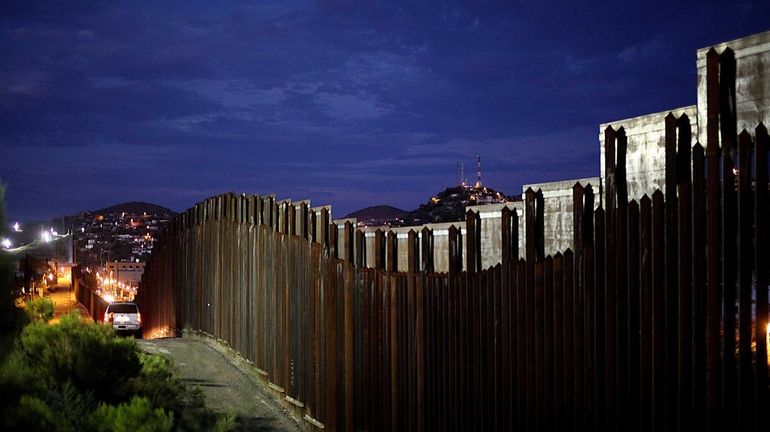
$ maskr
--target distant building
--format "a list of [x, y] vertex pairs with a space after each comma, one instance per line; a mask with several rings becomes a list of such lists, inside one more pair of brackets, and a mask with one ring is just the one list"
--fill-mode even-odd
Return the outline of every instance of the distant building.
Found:
[[145, 262], [125, 262], [109, 261], [106, 265], [106, 270], [117, 282], [121, 282], [136, 287], [140, 281], [145, 268]]

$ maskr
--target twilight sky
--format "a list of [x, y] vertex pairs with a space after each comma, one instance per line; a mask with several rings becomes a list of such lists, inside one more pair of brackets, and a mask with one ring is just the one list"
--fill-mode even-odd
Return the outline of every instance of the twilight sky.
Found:
[[509, 194], [520, 194], [521, 184], [599, 175], [598, 124], [696, 103], [695, 49], [770, 29], [770, 9], [765, 0], [751, 2], [671, 1], [622, 6], [616, 2], [515, 0], [502, 2], [364, 1], [233, 1], [118, 2], [5, 0], [0, 8], [0, 180], [7, 185], [7, 206], [11, 219], [29, 220], [65, 215], [128, 201], [149, 201], [180, 211], [207, 197], [224, 192], [275, 193], [279, 198], [310, 199], [314, 205], [332, 204], [335, 218], [369, 205], [388, 204], [410, 210], [456, 181], [456, 161], [464, 162], [467, 178], [475, 176], [475, 154], [481, 154], [485, 184]]

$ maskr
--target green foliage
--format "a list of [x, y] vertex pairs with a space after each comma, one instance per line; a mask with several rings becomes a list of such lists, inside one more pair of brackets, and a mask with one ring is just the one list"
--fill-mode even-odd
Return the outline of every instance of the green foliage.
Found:
[[218, 417], [216, 422], [212, 430], [215, 432], [228, 432], [236, 429], [238, 425], [238, 419], [235, 412], [232, 410], [228, 410], [227, 412], [222, 414]]
[[167, 413], [161, 408], [154, 408], [148, 399], [135, 396], [127, 403], [123, 403], [116, 406], [101, 404], [93, 413], [91, 419], [92, 430], [102, 432], [157, 432], [170, 431], [173, 426], [173, 418], [171, 414]]
[[205, 400], [199, 388], [186, 388], [178, 378], [172, 361], [164, 356], [140, 353], [139, 357], [142, 369], [138, 377], [133, 380], [132, 387], [136, 394], [146, 397], [155, 405], [163, 408], [169, 412], [173, 413], [176, 421], [177, 428], [188, 431], [202, 430], [209, 430], [217, 420], [215, 415], [205, 407]]
[[22, 395], [10, 418], [6, 419], [7, 423], [6, 425], [7, 430], [58, 431], [65, 431], [69, 429], [64, 425], [57, 421], [57, 415], [43, 400], [34, 396], [26, 395]]
[[[14, 337], [24, 323], [23, 317], [24, 313], [15, 306], [13, 293], [15, 285], [14, 276], [11, 264], [10, 258], [7, 253], [0, 251], [0, 362], [8, 354], [9, 348], [14, 345], [9, 340]], [[5, 235], [8, 226], [5, 214], [5, 186], [0, 182], [0, 236]]]
[[[84, 323], [77, 312], [64, 316], [58, 325], [46, 324], [53, 313], [53, 303], [47, 299], [29, 302], [27, 313], [14, 306], [12, 296], [12, 273], [4, 255], [0, 252], [0, 430], [53, 431], [167, 431], [172, 429], [188, 431], [232, 430], [236, 421], [233, 413], [218, 417], [206, 408], [201, 390], [186, 388], [178, 377], [171, 361], [165, 357], [141, 353], [133, 339], [117, 337], [111, 326], [95, 323]], [[0, 184], [0, 222], [3, 217], [2, 188]], [[34, 321], [22, 329], [27, 314]]]
[[19, 341], [20, 354], [45, 384], [51, 387], [65, 383], [71, 383], [79, 392], [91, 392], [97, 401], [114, 402], [124, 400], [129, 391], [128, 385], [129, 379], [138, 375], [140, 368], [138, 353], [134, 340], [116, 337], [112, 327], [100, 324], [87, 324], [82, 321], [80, 315], [76, 312], [64, 316], [58, 325], [49, 325], [42, 323], [32, 323], [26, 327]]
[[54, 304], [52, 300], [48, 298], [37, 298], [26, 303], [26, 311], [30, 320], [34, 322], [48, 322], [53, 317], [54, 311]]

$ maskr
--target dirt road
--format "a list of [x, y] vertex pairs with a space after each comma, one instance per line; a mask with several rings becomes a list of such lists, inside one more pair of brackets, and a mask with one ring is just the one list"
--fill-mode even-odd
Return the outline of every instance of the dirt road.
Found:
[[201, 388], [206, 398], [206, 405], [217, 412], [225, 412], [231, 408], [242, 420], [246, 430], [263, 431], [300, 431], [299, 427], [288, 414], [256, 380], [234, 363], [222, 353], [196, 338], [178, 338], [172, 339], [138, 340], [141, 349], [147, 352], [165, 355], [174, 361], [179, 371], [183, 382]]

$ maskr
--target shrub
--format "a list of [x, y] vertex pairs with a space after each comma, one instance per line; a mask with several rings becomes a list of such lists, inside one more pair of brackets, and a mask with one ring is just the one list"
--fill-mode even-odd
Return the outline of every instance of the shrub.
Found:
[[134, 396], [128, 403], [124, 403], [114, 406], [102, 404], [92, 413], [91, 420], [92, 430], [102, 432], [159, 432], [170, 431], [173, 426], [173, 417], [161, 408], [153, 408], [149, 400], [145, 398]]
[[55, 431], [65, 431], [70, 429], [66, 424], [59, 422], [55, 413], [42, 399], [29, 395], [22, 395], [17, 406], [13, 410], [9, 410], [10, 415], [5, 419], [5, 426], [8, 430]]
[[135, 394], [145, 397], [155, 406], [160, 407], [173, 414], [177, 428], [186, 431], [209, 431], [217, 420], [217, 416], [205, 407], [205, 398], [198, 387], [188, 388], [179, 380], [172, 361], [164, 356], [140, 353], [141, 372], [132, 382], [132, 388]]
[[59, 325], [53, 326], [41, 323], [33, 323], [27, 326], [22, 334], [19, 345], [20, 354], [33, 369], [36, 375], [49, 387], [70, 383], [81, 393], [90, 392], [97, 401], [112, 402], [126, 401], [129, 391], [127, 387], [130, 378], [137, 376], [140, 371], [138, 350], [133, 339], [118, 338], [111, 327], [100, 324], [87, 324], [82, 321], [80, 315], [76, 312], [64, 316]]
[[52, 300], [47, 298], [37, 298], [26, 303], [26, 311], [30, 320], [33, 322], [48, 322], [53, 317], [54, 311], [54, 304]]

